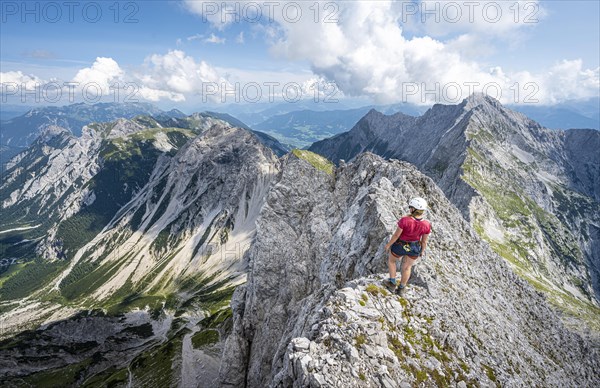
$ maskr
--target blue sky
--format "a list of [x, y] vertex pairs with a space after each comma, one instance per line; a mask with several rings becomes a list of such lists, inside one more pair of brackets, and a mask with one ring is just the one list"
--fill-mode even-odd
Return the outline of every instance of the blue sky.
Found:
[[[121, 2], [119, 14], [115, 23], [115, 10], [110, 8], [114, 2], [97, 2], [104, 13], [95, 24], [84, 20], [82, 7], [75, 8], [73, 23], [68, 22], [68, 9], [63, 7], [63, 15], [58, 23], [44, 22], [44, 11], [40, 9], [40, 21], [36, 23], [33, 15], [6, 15], [6, 23], [2, 23], [1, 46], [0, 50], [4, 71], [25, 69], [32, 65], [31, 72], [36, 66], [79, 69], [82, 65], [89, 65], [99, 56], [111, 57], [120, 63], [138, 65], [151, 53], [163, 53], [173, 49], [184, 49], [188, 54], [217, 66], [228, 66], [234, 64], [249, 68], [277, 67], [267, 52], [267, 46], [261, 37], [253, 37], [253, 24], [233, 24], [224, 31], [220, 31], [199, 16], [188, 11], [181, 2], [169, 1], [145, 1], [131, 2]], [[188, 37], [200, 34], [208, 36], [212, 33], [227, 39], [225, 44], [214, 44], [196, 41], [187, 41]], [[33, 58], [27, 55], [36, 51], [46, 51], [52, 58]], [[235, 43], [235, 38], [244, 31], [244, 44]], [[46, 17], [51, 20], [53, 16], [48, 8]], [[93, 8], [89, 8], [90, 18], [94, 16], [92, 12]], [[130, 3], [136, 4], [137, 8], [127, 5]], [[244, 57], [243, 62], [238, 61], [240, 56]], [[26, 23], [21, 22], [23, 16]]]
[[[458, 23], [449, 23], [441, 9], [445, 4], [438, 1], [440, 22], [430, 19], [423, 23], [419, 13], [407, 16], [409, 10], [435, 9], [436, 2], [321, 2], [318, 22], [314, 22], [310, 2], [302, 3], [304, 14], [299, 22], [291, 23], [282, 15], [286, 2], [277, 2], [273, 21], [268, 21], [265, 12], [259, 23], [238, 22], [220, 23], [217, 15], [205, 15], [223, 2], [165, 1], [118, 2], [118, 14], [113, 2], [76, 2], [71, 23], [68, 9], [61, 1], [49, 6], [42, 2], [2, 2], [0, 45], [0, 61], [3, 86], [9, 82], [43, 84], [53, 80], [91, 82], [106, 84], [132, 82], [147, 91], [141, 97], [164, 106], [197, 104], [203, 102], [219, 103], [223, 96], [203, 99], [200, 90], [207, 82], [230, 85], [273, 82], [317, 85], [335, 83], [340, 98], [365, 98], [377, 102], [408, 102], [422, 103], [452, 99], [452, 88], [434, 93], [413, 93], [407, 84], [442, 86], [458, 84], [463, 95], [469, 83], [498, 84], [503, 91], [501, 102], [510, 102], [511, 87], [519, 83], [520, 96], [535, 91], [538, 103], [551, 104], [570, 99], [585, 98], [598, 95], [600, 1], [511, 1], [501, 2], [482, 1], [474, 11], [475, 21], [468, 21], [465, 13]], [[503, 20], [493, 22], [481, 17], [484, 8], [493, 10], [500, 2], [503, 8]], [[227, 2], [244, 18], [241, 8], [249, 2]], [[337, 23], [325, 24], [322, 19], [328, 11], [335, 16]], [[522, 85], [534, 83], [536, 88], [527, 89]], [[250, 2], [264, 8], [265, 2]], [[98, 8], [103, 15], [95, 17]], [[464, 9], [463, 2], [454, 2]]]

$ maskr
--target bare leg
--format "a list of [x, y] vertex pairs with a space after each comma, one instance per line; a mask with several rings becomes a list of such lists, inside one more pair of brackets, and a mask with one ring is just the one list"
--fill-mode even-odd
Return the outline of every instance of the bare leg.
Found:
[[412, 259], [408, 256], [404, 256], [403, 259], [401, 269], [401, 280], [400, 284], [405, 287], [411, 275], [412, 266], [416, 260]]
[[396, 278], [396, 272], [397, 270], [396, 265], [396, 261], [398, 260], [390, 251], [388, 259], [388, 266], [390, 278]]

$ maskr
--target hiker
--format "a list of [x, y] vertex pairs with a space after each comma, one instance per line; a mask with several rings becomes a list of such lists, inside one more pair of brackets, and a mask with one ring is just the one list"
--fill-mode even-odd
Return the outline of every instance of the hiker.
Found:
[[[405, 216], [400, 219], [397, 224], [397, 229], [385, 247], [386, 252], [389, 252], [388, 262], [389, 274], [389, 278], [383, 282], [390, 290], [395, 291], [402, 296], [406, 288], [406, 286], [411, 274], [411, 268], [418, 258], [424, 254], [427, 245], [427, 241], [431, 228], [429, 221], [423, 219], [423, 215], [427, 207], [427, 203], [424, 198], [417, 197], [409, 200], [409, 205], [410, 215]], [[397, 284], [396, 275], [396, 262], [399, 258], [402, 260], [400, 285]]]

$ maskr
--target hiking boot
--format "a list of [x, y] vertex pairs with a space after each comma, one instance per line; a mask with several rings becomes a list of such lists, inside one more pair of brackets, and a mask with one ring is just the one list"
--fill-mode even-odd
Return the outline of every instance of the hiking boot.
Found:
[[396, 290], [396, 294], [402, 297], [404, 297], [406, 292], [407, 287], [405, 286], [399, 285]]
[[393, 293], [396, 289], [397, 283], [393, 282], [388, 278], [383, 281], [383, 285], [390, 291]]

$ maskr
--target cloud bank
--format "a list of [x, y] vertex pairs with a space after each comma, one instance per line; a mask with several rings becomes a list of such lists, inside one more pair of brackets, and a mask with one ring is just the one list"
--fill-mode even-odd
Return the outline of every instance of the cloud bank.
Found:
[[[76, 84], [75, 90], [82, 91], [85, 85], [95, 85], [86, 92], [99, 90], [106, 96], [123, 90], [124, 95], [154, 101], [158, 100], [217, 102], [248, 101], [249, 96], [260, 94], [264, 99], [308, 98], [319, 99], [330, 96], [368, 97], [379, 103], [408, 102], [418, 104], [429, 104], [435, 102], [456, 103], [474, 92], [485, 92], [505, 103], [529, 103], [554, 104], [567, 100], [597, 97], [600, 89], [600, 68], [585, 68], [580, 58], [567, 58], [548, 64], [545, 69], [508, 71], [497, 65], [484, 63], [482, 59], [495, 50], [495, 45], [506, 45], [524, 35], [538, 23], [542, 22], [546, 12], [537, 0], [501, 2], [497, 1], [456, 2], [424, 1], [325, 1], [317, 2], [193, 1], [184, 1], [185, 7], [211, 25], [217, 33], [191, 35], [186, 41], [198, 41], [231, 47], [231, 58], [235, 58], [237, 45], [244, 42], [244, 31], [226, 41], [222, 32], [236, 23], [255, 26], [254, 31], [260, 31], [272, 57], [305, 68], [303, 72], [251, 70], [234, 67], [219, 68], [179, 50], [150, 54], [141, 65], [124, 67], [111, 57], [98, 57], [90, 66], [78, 70], [72, 79], [63, 81]], [[48, 84], [61, 85], [54, 80], [46, 81], [33, 74], [11, 71], [0, 73], [3, 94], [12, 93], [14, 84], [27, 89], [42, 89]], [[333, 83], [337, 89], [333, 95], [326, 88]]]
[[516, 40], [524, 32], [543, 20], [545, 12], [538, 1], [487, 1], [465, 2], [423, 1], [418, 2], [398, 1], [357, 1], [319, 2], [319, 13], [314, 2], [277, 2], [278, 8], [267, 9], [264, 3], [248, 1], [225, 2], [186, 1], [189, 10], [199, 15], [219, 29], [227, 28], [236, 19], [249, 22], [254, 20], [246, 12], [250, 4], [262, 4], [262, 18], [258, 21], [267, 24], [271, 54], [292, 61], [307, 61], [315, 75], [336, 83], [342, 92], [351, 96], [369, 96], [380, 102], [406, 101], [415, 103], [456, 102], [475, 91], [484, 91], [506, 103], [538, 103], [550, 104], [573, 98], [586, 98], [598, 95], [599, 81], [599, 69], [584, 69], [580, 58], [566, 59], [535, 72], [527, 70], [508, 73], [498, 66], [489, 66], [478, 62], [478, 54], [490, 49], [491, 42]]

